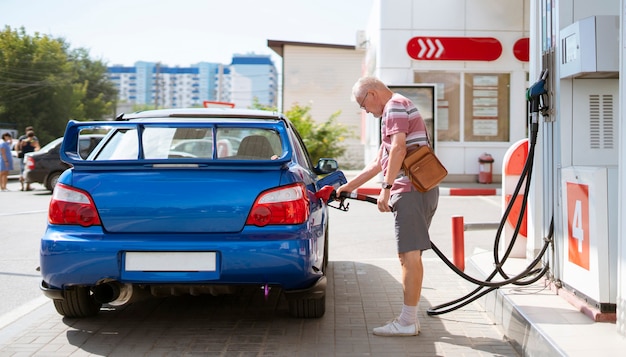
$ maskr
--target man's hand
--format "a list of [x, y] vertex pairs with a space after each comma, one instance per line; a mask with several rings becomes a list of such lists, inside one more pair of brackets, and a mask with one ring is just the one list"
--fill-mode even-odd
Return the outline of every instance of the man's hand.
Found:
[[388, 189], [381, 189], [379, 196], [377, 200], [377, 205], [380, 212], [391, 212], [391, 208], [389, 206], [390, 190]]

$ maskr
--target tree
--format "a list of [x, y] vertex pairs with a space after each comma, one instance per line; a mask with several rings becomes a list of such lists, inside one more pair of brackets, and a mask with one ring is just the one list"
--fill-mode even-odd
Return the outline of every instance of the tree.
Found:
[[70, 50], [67, 42], [61, 38], [54, 38], [36, 33], [34, 36], [29, 36], [24, 29], [13, 30], [7, 26], [0, 34], [0, 122], [14, 123], [20, 131], [28, 125], [34, 126], [37, 135], [43, 144], [63, 134], [68, 119], [87, 120], [97, 120], [112, 112], [112, 106], [117, 94], [113, 84], [105, 77], [106, 67], [102, 62], [89, 60], [87, 49]]
[[[334, 112], [325, 122], [317, 123], [310, 114], [311, 106], [302, 106], [296, 103], [283, 114], [291, 121], [302, 138], [313, 163], [317, 163], [320, 158], [337, 158], [344, 154], [346, 150], [345, 146], [342, 144], [345, 138], [352, 135], [350, 130], [345, 126], [336, 122], [337, 117], [341, 114], [341, 111]], [[258, 109], [276, 111], [277, 108], [264, 105], [259, 103], [256, 97], [251, 108]]]
[[81, 95], [82, 99], [78, 105], [74, 107], [75, 113], [73, 113], [73, 118], [100, 118], [104, 115], [112, 113], [114, 108], [114, 101], [117, 97], [117, 92], [112, 83], [108, 80], [107, 73], [107, 67], [102, 61], [94, 61], [89, 58], [89, 52], [82, 48], [72, 50], [69, 55], [75, 79], [74, 85]]

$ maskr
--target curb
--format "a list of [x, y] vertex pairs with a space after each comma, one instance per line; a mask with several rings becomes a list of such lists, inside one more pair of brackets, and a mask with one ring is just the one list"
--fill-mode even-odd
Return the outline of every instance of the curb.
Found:
[[[486, 196], [501, 195], [501, 189], [491, 188], [458, 188], [440, 187], [440, 196]], [[361, 187], [356, 190], [356, 194], [369, 195], [373, 195], [371, 196], [379, 195], [380, 191], [380, 188], [368, 187]]]

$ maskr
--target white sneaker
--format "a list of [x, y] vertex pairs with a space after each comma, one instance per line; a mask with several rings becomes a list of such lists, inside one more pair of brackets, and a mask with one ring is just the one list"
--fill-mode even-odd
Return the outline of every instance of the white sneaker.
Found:
[[395, 319], [384, 326], [378, 327], [373, 329], [373, 334], [379, 336], [414, 336], [419, 335], [420, 330], [419, 321], [414, 324], [406, 326], [401, 325], [397, 319]]

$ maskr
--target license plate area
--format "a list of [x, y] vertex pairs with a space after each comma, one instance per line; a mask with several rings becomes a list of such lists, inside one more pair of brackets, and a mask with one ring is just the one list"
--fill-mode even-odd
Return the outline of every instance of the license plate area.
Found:
[[131, 281], [154, 282], [193, 282], [209, 280], [215, 280], [219, 278], [219, 273], [217, 268], [219, 263], [219, 255], [215, 252], [125, 252], [123, 262], [122, 276], [124, 280]]

